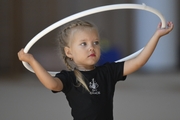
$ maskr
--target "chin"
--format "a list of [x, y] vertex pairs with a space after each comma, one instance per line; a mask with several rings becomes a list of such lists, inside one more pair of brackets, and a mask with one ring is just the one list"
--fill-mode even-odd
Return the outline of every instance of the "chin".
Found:
[[97, 61], [93, 61], [95, 62], [89, 62], [88, 65], [92, 66], [96, 65]]

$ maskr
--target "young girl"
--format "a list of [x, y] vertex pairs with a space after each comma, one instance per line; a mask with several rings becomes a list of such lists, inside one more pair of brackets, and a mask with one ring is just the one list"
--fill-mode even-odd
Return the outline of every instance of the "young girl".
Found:
[[59, 36], [59, 40], [60, 46], [64, 61], [69, 71], [63, 70], [54, 77], [51, 76], [35, 59], [32, 55], [28, 53], [24, 53], [23, 49], [18, 52], [19, 60], [24, 61], [30, 64], [38, 78], [42, 83], [45, 87], [53, 91], [54, 93], [62, 91], [65, 94], [70, 106], [72, 109], [72, 115], [75, 120], [113, 120], [113, 99], [115, 87], [116, 83], [121, 80], [125, 80], [127, 75], [134, 72], [140, 68], [147, 62], [154, 50], [160, 38], [164, 35], [168, 34], [173, 28], [173, 22], [167, 22], [167, 28], [161, 29], [161, 24], [159, 24], [157, 29], [155, 33], [149, 41], [142, 52], [136, 57], [132, 59], [123, 62], [115, 63], [107, 63], [101, 66], [95, 66], [98, 61], [100, 57], [100, 46], [99, 44], [100, 40], [97, 28], [92, 24], [85, 21], [77, 20], [64, 27]]

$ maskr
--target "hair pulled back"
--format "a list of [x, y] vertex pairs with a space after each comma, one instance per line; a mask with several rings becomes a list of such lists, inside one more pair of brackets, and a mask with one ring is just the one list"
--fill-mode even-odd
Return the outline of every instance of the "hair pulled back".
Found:
[[58, 40], [63, 60], [65, 64], [68, 69], [68, 70], [73, 71], [74, 71], [74, 73], [76, 77], [77, 83], [78, 81], [78, 86], [82, 86], [81, 85], [88, 91], [89, 91], [89, 89], [86, 84], [84, 80], [83, 76], [79, 70], [74, 67], [72, 63], [73, 63], [73, 60], [70, 58], [66, 56], [64, 48], [67, 47], [68, 47], [69, 41], [70, 43], [70, 38], [72, 34], [73, 30], [86, 28], [93, 29], [97, 31], [98, 31], [96, 26], [93, 24], [89, 22], [80, 20], [76, 20], [72, 22], [71, 22], [63, 27], [61, 30], [60, 34], [59, 32]]

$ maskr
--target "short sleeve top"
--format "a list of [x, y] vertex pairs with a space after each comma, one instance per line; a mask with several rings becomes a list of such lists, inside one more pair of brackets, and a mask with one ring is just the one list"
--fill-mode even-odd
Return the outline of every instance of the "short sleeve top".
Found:
[[72, 115], [74, 119], [75, 120], [113, 120], [113, 99], [115, 87], [115, 85], [118, 81], [122, 81], [126, 79], [126, 76], [123, 76], [124, 62], [121, 62], [117, 63], [107, 63], [101, 66], [96, 67], [94, 70], [88, 71], [80, 71], [84, 77], [84, 80], [90, 91], [91, 92], [89, 92], [82, 87], [77, 84], [76, 78], [73, 71], [66, 71], [64, 70], [57, 74], [56, 75], [55, 77], [59, 78], [62, 82], [63, 84], [63, 88], [62, 92], [65, 94], [69, 104], [72, 109]]

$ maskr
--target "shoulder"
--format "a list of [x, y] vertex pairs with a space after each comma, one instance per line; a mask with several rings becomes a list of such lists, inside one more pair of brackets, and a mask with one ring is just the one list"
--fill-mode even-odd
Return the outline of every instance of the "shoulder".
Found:
[[67, 83], [74, 82], [75, 78], [76, 78], [74, 74], [74, 71], [72, 71], [62, 70], [61, 72], [56, 74], [55, 77], [59, 78], [63, 83], [63, 84]]
[[117, 63], [114, 62], [110, 63], [106, 63], [101, 66], [97, 67], [97, 70], [100, 71], [98, 72], [107, 76], [111, 76], [111, 78], [121, 80], [125, 80], [126, 76], [123, 75], [124, 69], [124, 62], [115, 62]]
[[124, 62], [110, 62], [112, 63], [108, 62], [98, 67], [100, 69], [104, 69], [115, 70], [119, 69], [123, 70], [124, 66]]
[[56, 74], [55, 77], [59, 77], [57, 78], [63, 77], [63, 78], [67, 77], [74, 76], [74, 72], [72, 71], [62, 70], [62, 71]]
[[75, 84], [76, 82], [76, 78], [73, 71], [69, 71], [63, 70], [61, 72], [56, 74], [55, 77], [58, 78], [59, 78], [59, 81], [60, 79], [63, 85], [63, 90], [62, 91], [64, 92], [71, 88], [72, 84]]

